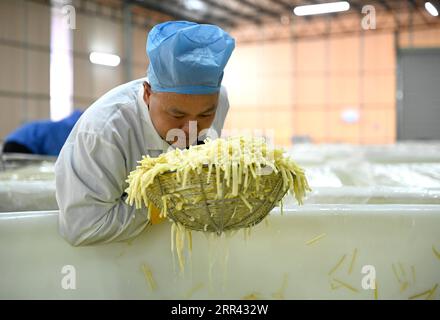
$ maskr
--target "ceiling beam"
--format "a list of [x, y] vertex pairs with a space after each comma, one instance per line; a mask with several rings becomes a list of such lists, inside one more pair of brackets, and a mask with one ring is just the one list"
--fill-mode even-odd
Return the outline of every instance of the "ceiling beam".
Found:
[[237, 0], [237, 3], [248, 7], [253, 9], [258, 13], [260, 13], [273, 18], [280, 18], [281, 15], [280, 12], [269, 9], [259, 5], [249, 0]]
[[412, 9], [420, 15], [425, 23], [428, 25], [432, 25], [433, 23], [433, 21], [430, 21], [426, 15], [425, 12], [426, 11], [419, 6], [418, 7], [416, 0], [408, 0], [409, 3]]
[[384, 0], [379, 0], [380, 5], [388, 12], [391, 12], [392, 10], [392, 9], [388, 2]]
[[[209, 11], [209, 6], [207, 6], [207, 8], [203, 10], [197, 11], [193, 10], [195, 11], [188, 10], [188, 12], [193, 12], [199, 15], [199, 19], [208, 21], [209, 22], [216, 24], [220, 24], [231, 27], [235, 26], [235, 21], [231, 20], [227, 15], [223, 15], [213, 14], [210, 9]], [[184, 4], [182, 7], [182, 1], [180, 0], [168, 0], [166, 1], [174, 3], [177, 7], [183, 8], [181, 9], [186, 10], [188, 9], [184, 7]]]
[[152, 0], [128, 0], [129, 3], [160, 12], [173, 17], [178, 20], [185, 20], [192, 21], [198, 23], [213, 23], [221, 25], [227, 27], [233, 27], [234, 23], [229, 20], [229, 19], [217, 17], [211, 14], [199, 15], [198, 16], [190, 13], [189, 11], [184, 8], [175, 5], [171, 6], [165, 4], [164, 2], [160, 2]]
[[254, 15], [252, 15], [240, 12], [223, 4], [219, 3], [219, 1], [211, 0], [203, 0], [203, 2], [208, 4], [213, 7], [226, 12], [231, 15], [247, 20], [251, 22], [259, 24], [263, 21]]
[[285, 9], [289, 11], [290, 14], [293, 14], [293, 11], [294, 5], [288, 4], [281, 0], [273, 0], [271, 1], [277, 4]]

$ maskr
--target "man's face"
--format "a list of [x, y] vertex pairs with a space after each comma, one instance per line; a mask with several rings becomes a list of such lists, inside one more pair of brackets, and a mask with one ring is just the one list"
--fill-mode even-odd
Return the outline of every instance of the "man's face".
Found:
[[[176, 146], [182, 148], [194, 144], [200, 132], [201, 131], [210, 127], [214, 119], [218, 102], [218, 93], [202, 95], [183, 94], [160, 92], [152, 92], [150, 85], [144, 81], [144, 99], [149, 107], [149, 111], [152, 122], [156, 130], [162, 138], [171, 144], [176, 143]], [[185, 145], [182, 145], [176, 136], [173, 132], [177, 131], [169, 131], [173, 129], [181, 129], [178, 131], [185, 134]], [[196, 126], [192, 127], [197, 131], [190, 134], [190, 121], [196, 121]]]

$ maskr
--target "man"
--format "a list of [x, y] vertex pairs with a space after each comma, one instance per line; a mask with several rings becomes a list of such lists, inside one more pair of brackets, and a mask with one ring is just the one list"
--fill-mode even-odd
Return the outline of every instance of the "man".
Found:
[[[234, 39], [217, 26], [199, 24], [183, 21], [175, 21], [158, 24], [148, 33], [147, 52], [150, 62], [146, 78], [133, 81], [111, 90], [89, 107], [74, 128], [61, 152], [55, 167], [58, 206], [60, 210], [59, 225], [61, 235], [74, 246], [124, 240], [136, 236], [149, 224], [146, 209], [136, 210], [125, 203], [126, 179], [143, 155], [157, 156], [169, 149], [170, 145], [176, 143], [180, 148], [197, 142], [197, 135], [210, 128], [220, 134], [229, 106], [227, 94], [221, 84], [224, 68], [235, 46]], [[184, 140], [180, 139], [179, 131], [185, 134]], [[196, 130], [197, 134], [190, 134], [191, 128]]]
[[59, 121], [43, 120], [30, 122], [21, 126], [6, 137], [3, 147], [3, 153], [17, 153], [58, 156], [66, 140], [74, 126], [80, 117], [82, 113], [80, 110], [75, 110], [71, 115]]

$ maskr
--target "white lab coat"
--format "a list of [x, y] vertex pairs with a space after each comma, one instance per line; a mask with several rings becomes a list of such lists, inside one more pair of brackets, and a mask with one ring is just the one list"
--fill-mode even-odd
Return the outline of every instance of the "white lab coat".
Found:
[[[148, 80], [144, 78], [124, 84], [113, 89], [100, 98], [85, 111], [71, 132], [55, 164], [56, 186], [56, 196], [59, 208], [59, 230], [62, 236], [74, 246], [125, 240], [138, 235], [148, 224], [146, 209], [138, 210], [126, 204], [123, 197], [124, 191], [127, 187], [126, 179], [143, 155], [157, 156], [171, 147], [159, 135], [152, 124], [147, 107], [143, 99], [143, 82]], [[229, 107], [226, 90], [223, 86], [220, 91], [219, 102], [212, 127], [220, 135]]]

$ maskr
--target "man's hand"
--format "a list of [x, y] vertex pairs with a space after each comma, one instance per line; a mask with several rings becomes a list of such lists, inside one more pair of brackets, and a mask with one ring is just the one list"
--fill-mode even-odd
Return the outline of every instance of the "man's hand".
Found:
[[150, 221], [152, 225], [161, 223], [162, 222], [166, 219], [165, 218], [161, 218], [160, 215], [160, 210], [154, 206], [152, 204], [151, 206], [151, 210], [152, 208], [150, 215]]

